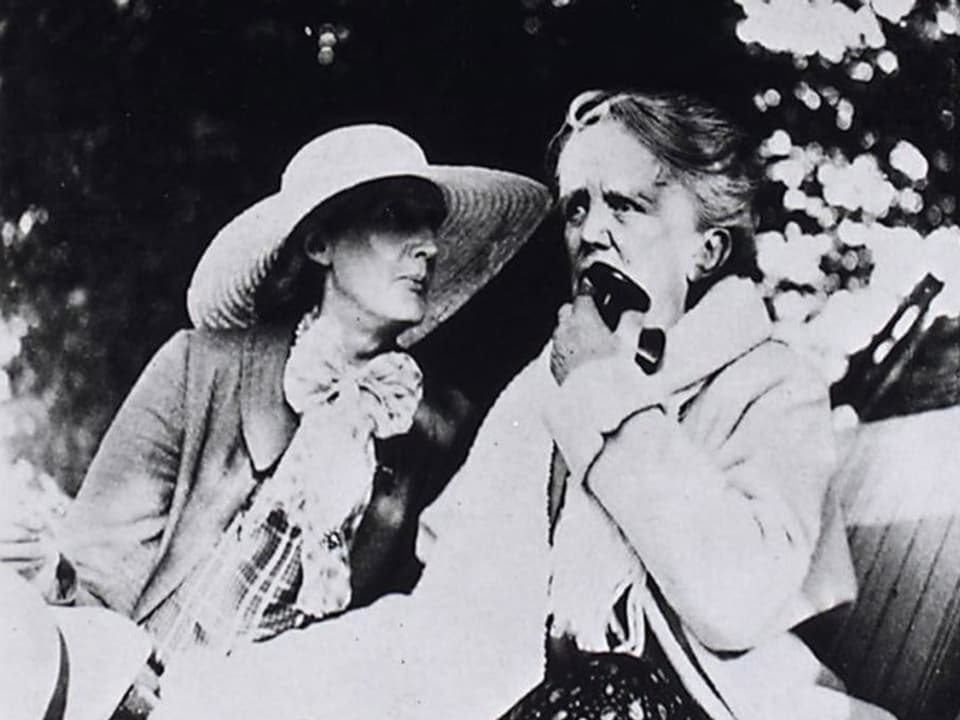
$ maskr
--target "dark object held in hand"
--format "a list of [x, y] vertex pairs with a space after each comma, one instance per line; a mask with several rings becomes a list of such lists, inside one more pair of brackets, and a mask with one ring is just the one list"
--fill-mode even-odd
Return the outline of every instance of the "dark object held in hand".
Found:
[[[584, 270], [581, 276], [581, 290], [590, 294], [593, 298], [600, 316], [611, 331], [615, 331], [623, 311], [634, 310], [643, 313], [649, 312], [651, 301], [646, 291], [617, 269], [605, 263], [595, 262]], [[645, 328], [640, 332], [635, 360], [645, 373], [652, 374], [659, 368], [665, 347], [665, 334], [660, 328]]]
[[643, 313], [649, 311], [651, 302], [648, 294], [619, 270], [605, 263], [595, 262], [584, 270], [581, 276], [581, 288], [593, 297], [596, 307], [604, 322], [611, 331], [615, 331], [623, 311], [634, 310]]

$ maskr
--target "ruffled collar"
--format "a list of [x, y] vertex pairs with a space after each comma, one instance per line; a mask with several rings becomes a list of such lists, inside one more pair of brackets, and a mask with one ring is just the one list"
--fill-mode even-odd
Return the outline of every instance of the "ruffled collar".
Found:
[[378, 437], [387, 437], [407, 432], [412, 425], [414, 414], [422, 398], [422, 371], [409, 354], [393, 350], [381, 353], [363, 362], [350, 361], [346, 352], [342, 325], [333, 318], [314, 312], [306, 315], [297, 327], [284, 370], [283, 391], [287, 402], [299, 415], [317, 406], [352, 405], [362, 409], [372, 423], [371, 432]]

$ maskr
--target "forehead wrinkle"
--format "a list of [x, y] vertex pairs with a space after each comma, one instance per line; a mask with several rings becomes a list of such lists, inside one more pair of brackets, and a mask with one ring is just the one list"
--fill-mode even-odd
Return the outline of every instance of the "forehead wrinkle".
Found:
[[557, 170], [557, 180], [558, 190], [561, 197], [568, 197], [579, 190], [585, 190], [589, 187], [591, 178], [596, 177], [597, 171], [602, 165], [598, 157], [585, 157], [583, 152], [568, 154], [565, 149], [559, 159]]
[[674, 181], [673, 174], [667, 164], [655, 155], [646, 145], [615, 121], [603, 120], [574, 133], [570, 138], [559, 156], [556, 169], [558, 193], [561, 197], [568, 197], [579, 187], [597, 186], [601, 193], [615, 192], [628, 197], [639, 195], [653, 201], [661, 189]]

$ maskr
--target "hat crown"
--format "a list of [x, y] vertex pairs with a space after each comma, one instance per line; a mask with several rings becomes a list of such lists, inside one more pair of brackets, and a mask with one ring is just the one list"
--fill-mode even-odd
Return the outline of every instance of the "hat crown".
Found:
[[428, 166], [427, 159], [421, 147], [411, 138], [392, 127], [375, 124], [363, 124], [343, 127], [327, 132], [304, 145], [289, 162], [281, 177], [281, 191], [286, 192], [297, 189], [310, 189], [314, 195], [334, 192], [375, 178], [419, 172]]

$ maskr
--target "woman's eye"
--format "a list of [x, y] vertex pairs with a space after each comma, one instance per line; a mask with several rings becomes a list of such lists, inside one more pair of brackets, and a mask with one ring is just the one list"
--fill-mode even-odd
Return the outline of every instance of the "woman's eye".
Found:
[[570, 202], [564, 208], [564, 215], [565, 219], [568, 224], [578, 224], [583, 221], [587, 212], [587, 208], [585, 204], [581, 202]]
[[612, 211], [616, 213], [636, 212], [641, 213], [647, 212], [643, 206], [629, 198], [621, 196], [609, 197], [607, 201]]

